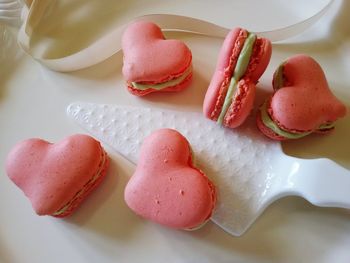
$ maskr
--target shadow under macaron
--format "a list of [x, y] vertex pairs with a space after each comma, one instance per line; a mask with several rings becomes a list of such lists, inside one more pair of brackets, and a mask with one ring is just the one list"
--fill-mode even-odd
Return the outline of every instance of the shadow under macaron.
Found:
[[[326, 253], [329, 249], [329, 242], [336, 242], [340, 236], [346, 236], [347, 230], [347, 222], [349, 214], [347, 210], [336, 208], [322, 208], [314, 206], [302, 198], [296, 197], [285, 197], [275, 202], [264, 211], [257, 220], [246, 233], [239, 237], [233, 237], [221, 229], [211, 222], [206, 227], [194, 232], [187, 233], [197, 242], [193, 242], [194, 246], [199, 246], [199, 243], [207, 243], [214, 247], [219, 251], [223, 251], [244, 257], [263, 258], [268, 262], [285, 262], [292, 258], [298, 258], [302, 262], [309, 262], [305, 259], [303, 254], [294, 254], [303, 245], [300, 242], [300, 237], [309, 237], [309, 249], [317, 252], [319, 258], [323, 258], [322, 253]], [[338, 227], [330, 223], [330, 216], [334, 221], [338, 222]], [[180, 236], [179, 239], [171, 242], [181, 242]], [[318, 241], [322, 240], [325, 242], [310, 242], [313, 240]], [[214, 260], [220, 262], [219, 257]], [[330, 237], [329, 233], [334, 233]], [[319, 246], [324, 243], [324, 247]]]
[[86, 230], [95, 232], [99, 235], [102, 235], [112, 239], [127, 239], [137, 228], [139, 220], [127, 206], [124, 200], [124, 189], [129, 179], [129, 173], [131, 177], [134, 168], [132, 164], [127, 167], [120, 167], [117, 163], [116, 159], [120, 157], [114, 154], [109, 154], [110, 158], [110, 166], [106, 175], [106, 177], [99, 187], [94, 190], [91, 194], [72, 215], [64, 220], [64, 223], [73, 224], [78, 226]]
[[326, 158], [330, 159], [349, 170], [350, 168], [350, 158], [349, 160], [350, 152], [350, 142], [349, 138], [350, 130], [350, 122], [349, 105], [348, 108], [348, 114], [343, 118], [336, 121], [335, 129], [328, 134], [312, 134], [298, 140], [294, 140], [286, 141], [282, 143], [282, 148], [284, 152], [288, 155], [296, 157], [305, 159]]

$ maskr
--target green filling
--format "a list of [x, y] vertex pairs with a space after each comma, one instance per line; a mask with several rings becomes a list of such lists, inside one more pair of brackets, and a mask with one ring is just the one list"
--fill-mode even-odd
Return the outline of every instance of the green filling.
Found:
[[135, 82], [131, 82], [132, 85], [134, 89], [140, 90], [144, 90], [151, 89], [160, 90], [169, 87], [175, 86], [179, 84], [185, 80], [188, 75], [190, 75], [192, 71], [192, 66], [191, 66], [186, 69], [186, 70], [182, 75], [176, 78], [162, 83], [156, 84], [142, 84]]
[[105, 156], [99, 170], [85, 186], [85, 187], [78, 192], [73, 198], [73, 199], [60, 209], [53, 213], [52, 216], [57, 216], [62, 214], [66, 212], [69, 207], [73, 204], [75, 200], [85, 193], [86, 190], [97, 181], [97, 180], [102, 174], [105, 162], [107, 157]]
[[224, 117], [231, 103], [232, 99], [232, 98], [237, 87], [237, 80], [233, 77], [232, 76], [229, 86], [225, 99], [222, 109], [218, 118], [217, 123], [222, 124]]
[[225, 99], [221, 112], [218, 118], [217, 123], [222, 124], [225, 115], [232, 101], [233, 96], [236, 89], [238, 80], [244, 75], [249, 64], [250, 58], [252, 54], [254, 45], [256, 39], [256, 35], [250, 32], [247, 38], [244, 43], [243, 47], [237, 60], [236, 66], [232, 77], [229, 86]]
[[320, 125], [318, 130], [324, 130], [331, 129], [335, 127], [335, 124], [333, 123], [326, 123], [328, 124], [324, 124]]
[[194, 231], [199, 229], [203, 227], [210, 219], [209, 217], [208, 219], [198, 225], [191, 228], [186, 228], [182, 230], [190, 231]]
[[[261, 107], [260, 112], [261, 110], [261, 117], [262, 121], [266, 127], [270, 128], [272, 131], [281, 136], [290, 139], [296, 139], [301, 138], [307, 135], [312, 133], [312, 131], [308, 132], [300, 133], [291, 133], [286, 131], [282, 129], [275, 123], [273, 121], [270, 117], [267, 112], [267, 103], [265, 100], [265, 102]], [[330, 129], [334, 127], [334, 123], [329, 123], [331, 124], [323, 124], [319, 126], [319, 130], [326, 129]]]
[[273, 80], [274, 85], [274, 89], [277, 90], [284, 86], [283, 79], [283, 70], [285, 62], [284, 62], [280, 64], [274, 77], [274, 82]]
[[[66, 210], [70, 207], [71, 203], [68, 204], [59, 210], [55, 212], [51, 215], [56, 216], [63, 214], [65, 211], [66, 213]], [[82, 193], [79, 193], [80, 196]]]

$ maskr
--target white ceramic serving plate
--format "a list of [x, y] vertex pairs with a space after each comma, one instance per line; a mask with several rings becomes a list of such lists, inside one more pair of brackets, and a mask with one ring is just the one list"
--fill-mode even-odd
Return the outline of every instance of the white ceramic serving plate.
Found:
[[[105, 104], [118, 104], [200, 112], [202, 100], [214, 68], [222, 40], [179, 33], [170, 33], [166, 36], [185, 40], [193, 51], [195, 73], [193, 85], [187, 90], [180, 93], [168, 95], [156, 94], [143, 99], [132, 96], [126, 91], [121, 74], [121, 56], [117, 55], [94, 67], [74, 73], [58, 73], [48, 70], [14, 48], [10, 48], [1, 37], [0, 100], [0, 162], [1, 166], [0, 185], [0, 262], [204, 262], [350, 262], [350, 212], [343, 209], [317, 208], [301, 198], [291, 197], [280, 200], [267, 209], [243, 236], [234, 238], [212, 223], [195, 232], [173, 231], [138, 218], [127, 208], [123, 200], [123, 189], [135, 167], [106, 145], [112, 160], [111, 168], [105, 181], [74, 215], [65, 220], [48, 217], [39, 217], [34, 214], [28, 201], [23, 195], [8, 179], [4, 170], [4, 162], [8, 151], [17, 141], [32, 137], [39, 137], [55, 142], [69, 134], [85, 132], [66, 116], [66, 107], [75, 100]], [[75, 43], [77, 47], [88, 43], [89, 38], [83, 31], [101, 31], [102, 24], [124, 23], [134, 16], [149, 13], [172, 13], [195, 16], [228, 27], [239, 25], [255, 31], [269, 30], [297, 22], [318, 10], [326, 1], [310, 1], [310, 5], [302, 1], [265, 1], [227, 1], [219, 5], [210, 2], [166, 1], [124, 1], [105, 10], [96, 5], [100, 20], [86, 20], [79, 29], [81, 33]], [[350, 94], [348, 88], [350, 81], [350, 34], [347, 21], [350, 14], [350, 3], [337, 0], [335, 5], [317, 24], [301, 35], [282, 44], [275, 45], [272, 60], [259, 85], [259, 100], [269, 91], [272, 73], [281, 60], [296, 53], [306, 53], [316, 58], [325, 69], [330, 85], [337, 96], [350, 106]], [[336, 131], [329, 136], [311, 136], [301, 140], [283, 143], [283, 150], [288, 155], [305, 159], [323, 157], [330, 159], [350, 170], [350, 142], [348, 138], [350, 126], [349, 116], [338, 122]], [[91, 3], [109, 3], [113, 1], [91, 1]], [[6, 29], [7, 40], [13, 32]], [[2, 36], [5, 27], [0, 27]], [[84, 1], [75, 1], [80, 4]]]
[[350, 193], [348, 188], [350, 184], [350, 171], [326, 158], [321, 158], [310, 160], [292, 157], [284, 155], [279, 142], [272, 141], [262, 135], [256, 126], [254, 110], [242, 126], [234, 130], [226, 129], [214, 122], [204, 117], [202, 113], [165, 110], [161, 108], [150, 108], [76, 102], [68, 106], [67, 113], [78, 125], [82, 127], [97, 139], [109, 145], [114, 150], [136, 165], [138, 161], [139, 153], [143, 139], [156, 130], [163, 128], [175, 129], [185, 136], [190, 143], [194, 158], [194, 164], [202, 170], [213, 181], [218, 193], [216, 206], [211, 217], [212, 221], [229, 233], [235, 236], [243, 235], [260, 214], [273, 202], [285, 196], [301, 196], [313, 204], [324, 207], [334, 207], [350, 209]]

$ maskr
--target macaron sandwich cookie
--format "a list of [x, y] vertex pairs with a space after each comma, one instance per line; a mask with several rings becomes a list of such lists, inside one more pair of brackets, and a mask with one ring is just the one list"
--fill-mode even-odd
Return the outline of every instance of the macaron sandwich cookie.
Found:
[[204, 173], [193, 165], [192, 153], [189, 143], [184, 136], [175, 130], [169, 129], [161, 129], [154, 132], [145, 139], [141, 148], [139, 159], [136, 170], [126, 186], [124, 194], [125, 200], [130, 209], [142, 217], [171, 228], [191, 230], [198, 228], [210, 219], [216, 203], [216, 191], [213, 184]]
[[215, 121], [224, 126], [231, 128], [235, 128], [242, 124], [250, 112], [253, 106], [255, 95], [255, 87], [260, 77], [264, 72], [270, 60], [272, 51], [271, 43], [268, 39], [260, 37], [241, 28], [235, 28], [229, 32], [224, 41], [218, 59], [215, 71], [204, 99], [203, 112], [206, 117]]
[[337, 119], [345, 116], [347, 111], [345, 105], [335, 97], [329, 87], [324, 73], [320, 65], [312, 58], [306, 55], [295, 55], [282, 63], [274, 73], [273, 82], [273, 93], [260, 108], [257, 117], [257, 124], [260, 130], [267, 136], [272, 139], [278, 140], [297, 139], [313, 133], [327, 133], [334, 129], [334, 124]]
[[48, 215], [56, 217], [65, 217], [73, 213], [79, 205], [101, 182], [105, 176], [109, 163], [109, 158], [99, 142], [89, 136], [80, 134], [76, 134], [68, 137], [60, 142], [53, 144], [41, 139], [34, 138], [25, 140], [16, 144], [7, 156], [6, 165], [6, 171], [9, 178], [21, 189], [31, 202], [33, 208], [38, 215]]
[[190, 85], [192, 78], [192, 54], [189, 48], [182, 41], [171, 39], [166, 40], [161, 30], [155, 23], [144, 21], [139, 21], [130, 24], [124, 32], [122, 38], [123, 62], [123, 66], [122, 71], [127, 83], [128, 90], [134, 95], [141, 96], [154, 92], [173, 92], [182, 90]]

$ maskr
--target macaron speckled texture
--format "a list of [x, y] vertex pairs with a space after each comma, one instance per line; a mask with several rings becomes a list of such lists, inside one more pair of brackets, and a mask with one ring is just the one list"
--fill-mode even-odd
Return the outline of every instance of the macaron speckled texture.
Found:
[[216, 201], [216, 192], [215, 187], [202, 171], [193, 166], [191, 149], [189, 144], [185, 137], [175, 130], [169, 129], [161, 129], [154, 132], [145, 139], [141, 148], [138, 164], [135, 172], [129, 181], [125, 189], [125, 200], [128, 206], [137, 214], [145, 218], [166, 226], [177, 229], [191, 229], [199, 227], [207, 221], [211, 217]]
[[50, 143], [44, 140], [35, 138], [25, 140], [20, 142], [15, 145], [7, 156], [6, 165], [6, 171], [9, 178], [21, 189], [31, 202], [33, 208], [38, 215], [49, 215], [57, 217], [65, 217], [71, 214], [88, 195], [94, 189], [98, 186], [105, 176], [109, 162], [108, 156], [98, 141], [87, 135], [77, 134], [68, 137], [57, 143]]
[[155, 23], [144, 21], [138, 21], [129, 25], [123, 34], [122, 40], [123, 60], [123, 65], [122, 72], [127, 83], [128, 89], [133, 95], [142, 96], [154, 92], [164, 92], [179, 91], [188, 87], [192, 79], [192, 54], [190, 50], [184, 42], [177, 40], [165, 38], [160, 28]]

